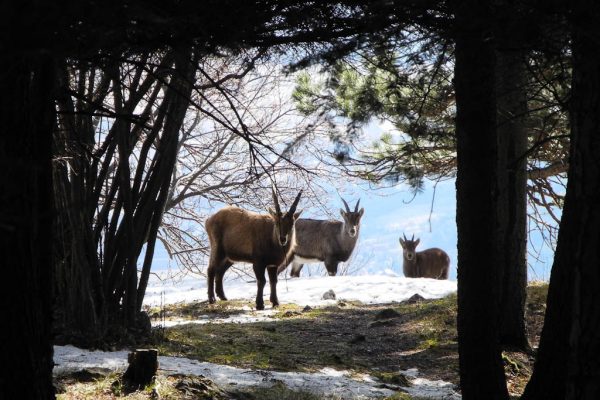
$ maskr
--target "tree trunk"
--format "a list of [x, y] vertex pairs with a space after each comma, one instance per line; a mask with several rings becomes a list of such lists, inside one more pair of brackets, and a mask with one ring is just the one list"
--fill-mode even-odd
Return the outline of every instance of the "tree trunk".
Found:
[[155, 349], [138, 349], [128, 354], [128, 367], [123, 376], [124, 383], [129, 389], [138, 390], [154, 382], [158, 367], [158, 351]]
[[[61, 321], [58, 331], [67, 335], [65, 339], [85, 346], [105, 339], [107, 335], [122, 335], [129, 327], [137, 334], [143, 326], [138, 319], [149, 276], [156, 234], [161, 223], [170, 182], [176, 163], [179, 133], [189, 104], [196, 70], [188, 48], [142, 57], [140, 64], [150, 59], [154, 62], [145, 69], [137, 63], [116, 62], [93, 68], [83, 63], [70, 65], [59, 77], [62, 91], [58, 102], [60, 128], [56, 131], [55, 141], [58, 157], [55, 167], [55, 193], [58, 205], [57, 224], [57, 256], [60, 261], [56, 282]], [[102, 104], [116, 112], [110, 124], [98, 125], [94, 114], [102, 111], [97, 104]], [[138, 281], [137, 260], [145, 244], [147, 244], [142, 272]], [[139, 118], [132, 116], [133, 110], [145, 106]], [[74, 82], [78, 83], [76, 97], [71, 92]], [[95, 136], [103, 141], [96, 144]], [[129, 84], [123, 85], [125, 75]]]
[[498, 164], [496, 121], [495, 55], [491, 29], [491, 11], [489, 2], [468, 1], [464, 2], [455, 1], [456, 21], [455, 82], [457, 112], [456, 121], [457, 143], [457, 181], [458, 281], [458, 316], [457, 320], [461, 387], [463, 399], [507, 399], [508, 395], [505, 380], [498, 335], [499, 321], [500, 275], [501, 265], [495, 257], [490, 258], [489, 254], [495, 254], [498, 235], [496, 223], [498, 210], [497, 168]]
[[[499, 167], [498, 171], [499, 211], [498, 225], [499, 231], [497, 255], [502, 265], [502, 288], [500, 310], [500, 344], [505, 348], [524, 351], [530, 351], [524, 318], [527, 281], [527, 261], [526, 257], [527, 245], [527, 173], [526, 169], [527, 133], [525, 122], [528, 109], [527, 105], [525, 57], [522, 51], [518, 50], [519, 43], [511, 34], [519, 29], [512, 24], [504, 23], [504, 30], [498, 33], [500, 50], [496, 52], [497, 60], [497, 79]], [[514, 21], [514, 13], [511, 13], [510, 21]]]
[[192, 50], [188, 48], [185, 52], [181, 50], [175, 53], [175, 74], [171, 82], [170, 93], [173, 97], [170, 106], [169, 118], [165, 124], [163, 134], [164, 138], [161, 142], [160, 152], [161, 152], [153, 181], [156, 181], [157, 193], [149, 203], [150, 212], [145, 215], [151, 215], [147, 219], [146, 234], [142, 240], [142, 244], [146, 241], [146, 253], [140, 276], [140, 281], [136, 292], [138, 312], [140, 311], [150, 275], [152, 258], [159, 228], [161, 224], [171, 186], [171, 182], [176, 165], [179, 146], [179, 136], [189, 104], [196, 68]]
[[[98, 257], [94, 239], [93, 225], [94, 215], [97, 205], [89, 206], [94, 199], [89, 186], [94, 184], [95, 172], [91, 167], [91, 159], [90, 154], [94, 146], [94, 133], [92, 119], [83, 114], [86, 106], [74, 102], [69, 93], [70, 87], [70, 78], [68, 69], [64, 62], [58, 69], [57, 107], [59, 112], [59, 128], [54, 131], [53, 151], [54, 155], [53, 170], [53, 186], [55, 206], [54, 225], [54, 246], [55, 268], [54, 286], [56, 303], [55, 330], [58, 334], [57, 342], [66, 341], [82, 345], [81, 339], [94, 342], [103, 335], [107, 321], [100, 282]], [[86, 70], [82, 70], [78, 77], [80, 82], [86, 82]], [[86, 87], [78, 87], [79, 98], [85, 98]], [[99, 90], [96, 97], [100, 97]]]
[[0, 399], [54, 399], [54, 390], [52, 384], [53, 351], [51, 339], [52, 288], [52, 236], [51, 141], [54, 122], [54, 61], [49, 57], [36, 55], [31, 50], [27, 57], [10, 52], [1, 54], [3, 71], [0, 77], [0, 109], [2, 125], [0, 132], [0, 157], [3, 177], [0, 181], [0, 257], [5, 283], [0, 291], [0, 301], [4, 308], [2, 317], [7, 323], [0, 346], [4, 366], [0, 381]]
[[578, 1], [574, 7], [573, 18], [573, 75], [571, 101], [571, 146], [567, 188], [554, 262], [551, 274], [545, 321], [533, 374], [522, 399], [600, 399], [600, 300], [598, 296], [600, 284], [600, 98], [600, 60], [597, 56], [600, 27], [597, 22], [600, 17], [600, 7], [595, 3], [588, 1]]

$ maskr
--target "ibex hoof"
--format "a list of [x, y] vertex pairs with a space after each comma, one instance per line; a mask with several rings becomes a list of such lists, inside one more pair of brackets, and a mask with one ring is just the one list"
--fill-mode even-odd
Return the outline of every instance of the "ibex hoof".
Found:
[[210, 296], [208, 300], [209, 302], [209, 304], [213, 304], [217, 301], [216, 300], [213, 296], [212, 299]]
[[265, 306], [264, 308], [264, 304], [256, 304], [256, 309], [259, 310], [264, 310]]

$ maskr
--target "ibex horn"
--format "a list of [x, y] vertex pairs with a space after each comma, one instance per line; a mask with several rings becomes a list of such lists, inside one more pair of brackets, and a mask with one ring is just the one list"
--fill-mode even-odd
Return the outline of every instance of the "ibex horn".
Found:
[[340, 196], [341, 199], [345, 206], [347, 212], [349, 213], [350, 211], [349, 207], [346, 201]]
[[405, 241], [407, 241], [408, 240], [405, 235], [405, 233], [403, 233], [404, 242]]
[[414, 241], [414, 235], [413, 233], [411, 240], [412, 241]]
[[275, 207], [275, 211], [276, 211], [278, 215], [281, 215], [281, 212], [277, 197], [275, 189], [275, 185], [272, 185], [272, 194]]
[[360, 201], [360, 197], [356, 204], [354, 212], [357, 212], [358, 210], [359, 205]]
[[293, 214], [296, 210], [296, 208], [300, 199], [302, 192], [302, 190], [300, 190], [300, 191], [296, 197], [291, 207], [290, 206], [289, 214]]

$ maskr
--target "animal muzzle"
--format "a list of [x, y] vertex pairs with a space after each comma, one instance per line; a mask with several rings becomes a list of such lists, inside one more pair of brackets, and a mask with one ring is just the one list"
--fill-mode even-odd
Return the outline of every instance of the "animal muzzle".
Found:
[[282, 247], [287, 245], [288, 241], [288, 237], [287, 235], [283, 237], [280, 236], [279, 239], [280, 244]]
[[357, 233], [357, 231], [356, 227], [352, 227], [349, 231], [349, 236], [351, 237], [355, 237]]

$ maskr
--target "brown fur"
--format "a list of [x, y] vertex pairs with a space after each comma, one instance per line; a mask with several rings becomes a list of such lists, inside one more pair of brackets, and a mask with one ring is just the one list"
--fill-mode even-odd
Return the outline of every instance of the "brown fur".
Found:
[[[208, 285], [208, 298], [210, 303], [215, 303], [215, 285], [217, 296], [222, 300], [226, 300], [222, 283], [225, 272], [236, 262], [252, 263], [257, 281], [256, 309], [264, 309], [263, 294], [263, 289], [266, 282], [264, 270], [268, 270], [271, 292], [270, 299], [273, 306], [277, 306], [278, 302], [276, 290], [277, 278], [277, 266], [287, 261], [295, 245], [295, 222], [301, 212], [294, 212], [300, 196], [300, 192], [290, 210], [284, 215], [279, 211], [279, 207], [276, 202], [276, 211], [270, 210], [271, 215], [264, 215], [229, 206], [222, 209], [207, 219], [205, 226], [209, 238], [211, 250], [209, 264], [207, 271]], [[284, 239], [286, 244], [281, 245]]]
[[409, 240], [400, 238], [400, 243], [403, 249], [403, 271], [405, 276], [411, 278], [416, 278], [421, 277], [437, 279], [448, 279], [449, 271], [450, 259], [446, 252], [438, 248], [432, 248], [417, 252], [415, 250], [420, 240]]

